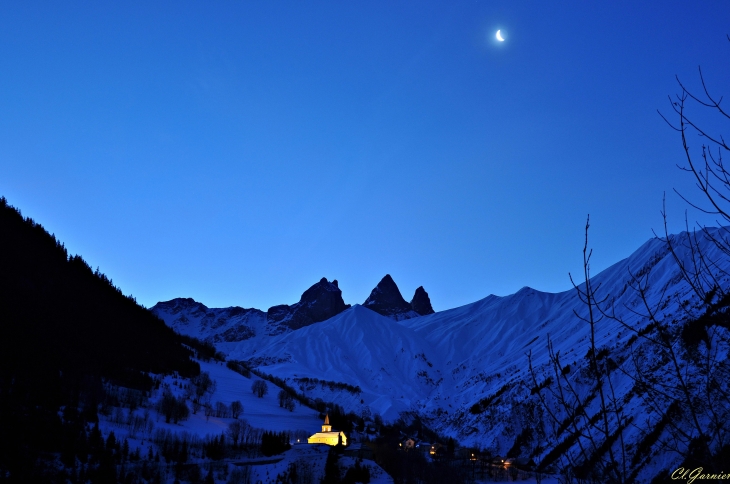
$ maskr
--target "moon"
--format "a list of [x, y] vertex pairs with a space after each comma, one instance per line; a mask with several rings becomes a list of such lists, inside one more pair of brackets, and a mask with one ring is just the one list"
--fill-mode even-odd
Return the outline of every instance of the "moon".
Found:
[[505, 40], [502, 36], [501, 33], [501, 29], [496, 32], [496, 39], [501, 42], [503, 42]]

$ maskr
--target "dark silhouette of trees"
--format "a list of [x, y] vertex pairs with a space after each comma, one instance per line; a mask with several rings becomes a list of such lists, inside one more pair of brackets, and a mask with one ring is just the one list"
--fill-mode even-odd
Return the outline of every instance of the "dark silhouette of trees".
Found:
[[226, 360], [226, 366], [230, 369], [238, 373], [247, 378], [251, 378], [251, 372], [245, 365], [240, 362], [233, 360]]
[[282, 389], [279, 392], [277, 396], [279, 402], [279, 406], [288, 410], [292, 412], [295, 408], [295, 401], [293, 396], [286, 390]]
[[228, 418], [230, 414], [230, 408], [224, 403], [219, 401], [215, 403], [215, 416], [218, 418]]
[[338, 464], [339, 454], [334, 448], [330, 448], [325, 465], [325, 472], [320, 484], [338, 484], [342, 483], [340, 469]]
[[370, 469], [368, 466], [364, 466], [360, 460], [357, 460], [353, 466], [348, 468], [342, 480], [342, 484], [350, 484], [361, 483], [368, 484], [370, 481]]
[[225, 439], [225, 435], [221, 434], [220, 436], [214, 437], [208, 441], [204, 445], [204, 450], [206, 457], [212, 460], [220, 460], [224, 458], [226, 450]]
[[235, 448], [237, 448], [239, 441], [249, 426], [247, 420], [238, 420], [231, 423], [227, 429], [227, 433], [233, 442]]
[[231, 403], [230, 407], [231, 417], [235, 419], [239, 419], [238, 418], [244, 410], [244, 408], [241, 402], [237, 400]]
[[[684, 467], [701, 467], [709, 471], [721, 471], [730, 453], [730, 394], [723, 383], [730, 380], [730, 365], [727, 359], [728, 332], [730, 328], [730, 275], [724, 267], [730, 258], [730, 174], [722, 159], [730, 149], [720, 130], [730, 119], [730, 113], [721, 104], [723, 98], [713, 93], [705, 80], [702, 69], [698, 68], [701, 89], [691, 90], [677, 77], [679, 93], [669, 99], [673, 116], [669, 118], [659, 113], [669, 126], [679, 133], [686, 164], [677, 166], [695, 181], [699, 199], [674, 191], [689, 205], [703, 213], [716, 217], [717, 227], [713, 228], [698, 224], [691, 229], [685, 215], [686, 232], [670, 237], [667, 227], [667, 212], [663, 207], [664, 233], [661, 238], [679, 268], [681, 276], [691, 289], [694, 300], [687, 299], [680, 304], [685, 316], [680, 326], [663, 318], [660, 304], [652, 304], [648, 298], [650, 273], [632, 273], [632, 287], [639, 295], [643, 303], [642, 313], [650, 322], [650, 331], [634, 331], [637, 338], [665, 361], [673, 377], [674, 385], [668, 387], [651, 383], [645, 368], [645, 360], [638, 356], [634, 358], [638, 387], [642, 389], [645, 404], [660, 416], [660, 423], [667, 431], [648, 434], [659, 446], [684, 456]], [[692, 137], [701, 143], [698, 148], [692, 146]]]
[[290, 436], [288, 432], [273, 432], [265, 431], [262, 436], [261, 441], [261, 451], [265, 456], [269, 456], [281, 453], [291, 448], [290, 441]]
[[203, 372], [191, 380], [193, 385], [190, 390], [190, 397], [193, 409], [193, 414], [197, 413], [201, 406], [209, 406], [212, 395], [216, 391], [217, 384], [210, 376], [208, 372]]
[[[590, 272], [590, 261], [592, 254], [588, 241], [590, 222], [589, 217], [586, 222], [583, 255], [583, 272], [580, 285], [569, 275], [579, 299], [585, 307], [584, 315], [574, 310], [574, 316], [589, 327], [589, 347], [586, 356], [588, 366], [585, 381], [582, 385], [571, 373], [570, 366], [563, 363], [560, 350], [556, 350], [548, 336], [549, 373], [539, 382], [537, 372], [532, 363], [532, 352], [528, 352], [529, 372], [533, 390], [546, 414], [548, 427], [551, 433], [549, 437], [555, 444], [540, 463], [542, 469], [558, 461], [560, 473], [567, 479], [577, 478], [583, 480], [621, 483], [629, 481], [624, 431], [631, 420], [624, 415], [621, 404], [616, 395], [610, 357], [602, 354], [596, 343], [597, 326], [607, 317], [600, 308], [609, 298], [597, 296], [598, 286], [594, 287]], [[591, 404], [597, 398], [598, 404], [594, 411]], [[575, 454], [568, 451], [575, 446], [579, 450]], [[590, 391], [585, 392], [582, 388], [586, 383]]]
[[[130, 296], [126, 296], [100, 270], [94, 270], [78, 255], [69, 255], [64, 245], [30, 218], [25, 218], [4, 199], [0, 197], [0, 436], [0, 475], [11, 475], [20, 482], [36, 482], [45, 480], [39, 473], [52, 472], [50, 466], [36, 465], [52, 453], [62, 453], [69, 462], [73, 453], [82, 460], [85, 445], [81, 430], [84, 422], [97, 422], [97, 409], [106, 399], [108, 389], [120, 386], [144, 392], [151, 391], [153, 381], [149, 374], [169, 374], [175, 372], [186, 378], [199, 374], [199, 365], [191, 360], [192, 352], [182, 345], [180, 337]], [[59, 416], [60, 407], [70, 408], [69, 412]], [[63, 446], [73, 440], [73, 451]]]
[[176, 397], [168, 390], [164, 392], [157, 406], [159, 413], [165, 416], [166, 423], [170, 423], [171, 419], [176, 424], [183, 420], [187, 419], [189, 415], [189, 410], [184, 396]]
[[253, 393], [258, 397], [261, 398], [268, 393], [268, 387], [265, 381], [261, 380], [257, 380], [253, 382], [251, 389]]
[[[667, 286], [658, 289], [659, 277], [653, 274], [654, 264], [630, 270], [627, 288], [638, 296], [639, 306], [628, 305], [621, 310], [644, 323], [638, 326], [617, 315], [611, 295], [603, 294], [599, 297], [588, 276], [589, 259], [584, 248], [585, 285], [576, 288], [589, 316], [578, 316], [591, 327], [590, 349], [587, 355], [589, 373], [594, 390], [586, 397], [580, 397], [560, 360], [560, 353], [548, 343], [552, 374], [540, 384], [530, 363], [533, 386], [554, 428], [569, 432], [542, 461], [562, 458], [567, 478], [605, 479], [615, 482], [631, 482], [655, 450], [681, 456], [684, 469], [702, 468], [709, 473], [721, 471], [730, 454], [730, 395], [725, 384], [730, 378], [730, 363], [727, 357], [730, 329], [730, 275], [726, 269], [730, 251], [730, 169], [724, 165], [723, 157], [730, 149], [719, 127], [730, 120], [730, 113], [721, 105], [722, 97], [714, 95], [699, 69], [700, 89], [693, 91], [677, 78], [680, 93], [670, 99], [672, 117], [661, 116], [680, 136], [685, 162], [680, 169], [692, 177], [699, 192], [699, 197], [676, 193], [693, 208], [716, 217], [718, 227], [697, 226], [691, 229], [685, 215], [685, 233], [669, 235], [666, 208], [662, 210], [664, 233], [658, 237], [679, 269], [679, 275], [689, 288], [689, 295], [667, 294]], [[654, 422], [641, 430], [643, 438], [632, 448], [624, 444], [624, 429], [639, 424], [623, 413], [612, 385], [611, 371], [619, 372], [633, 380], [633, 390]], [[603, 318], [611, 318], [632, 334], [628, 344], [628, 360], [620, 365], [595, 344], [594, 327]], [[598, 411], [592, 416], [588, 410], [592, 399], [598, 400]], [[667, 315], [665, 309], [671, 302], [680, 314]], [[671, 480], [666, 473], [656, 480]], [[693, 140], [700, 140], [700, 147], [692, 146]], [[578, 452], [565, 452], [577, 446]], [[546, 402], [545, 392], [554, 405]]]

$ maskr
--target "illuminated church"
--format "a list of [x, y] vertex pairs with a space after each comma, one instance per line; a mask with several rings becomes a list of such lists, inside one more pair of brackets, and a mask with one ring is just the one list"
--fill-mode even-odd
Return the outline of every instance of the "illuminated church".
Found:
[[347, 438], [342, 431], [333, 431], [329, 421], [328, 415], [326, 415], [324, 422], [322, 426], [322, 431], [314, 434], [308, 438], [308, 444], [326, 444], [334, 447], [340, 443], [345, 446], [347, 445]]

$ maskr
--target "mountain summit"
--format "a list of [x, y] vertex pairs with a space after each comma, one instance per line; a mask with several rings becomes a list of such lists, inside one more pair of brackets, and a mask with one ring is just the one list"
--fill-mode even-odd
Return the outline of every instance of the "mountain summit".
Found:
[[302, 293], [299, 303], [273, 306], [266, 311], [252, 308], [248, 309], [236, 306], [225, 308], [210, 308], [189, 298], [178, 298], [168, 301], [158, 303], [150, 310], [178, 332], [218, 344], [233, 343], [253, 339], [254, 345], [264, 338], [302, 328], [309, 325], [326, 320], [348, 309], [350, 305], [344, 303], [341, 291], [336, 280], [329, 282], [325, 277]]
[[434, 313], [428, 295], [421, 285], [417, 290], [411, 303], [406, 302], [402, 296], [396, 284], [390, 275], [386, 274], [372, 291], [370, 295], [363, 304], [363, 306], [380, 314], [398, 320], [408, 319], [419, 316]]
[[423, 287], [424, 286], [419, 286], [416, 290], [414, 295], [410, 303], [412, 309], [421, 315], [425, 315], [432, 314], [435, 312], [432, 307], [428, 294]]
[[303, 293], [299, 302], [292, 305], [280, 305], [271, 307], [267, 312], [267, 322], [282, 324], [294, 330], [329, 319], [351, 306], [344, 303], [341, 291], [336, 280], [329, 282], [324, 276], [319, 282], [314, 284]]

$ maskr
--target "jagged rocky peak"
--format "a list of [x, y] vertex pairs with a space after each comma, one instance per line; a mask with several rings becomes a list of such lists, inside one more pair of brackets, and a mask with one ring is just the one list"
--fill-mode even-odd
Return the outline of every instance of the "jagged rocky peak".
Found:
[[363, 306], [385, 316], [395, 316], [407, 313], [412, 310], [411, 305], [404, 300], [396, 284], [390, 275], [386, 274], [372, 291], [370, 295], [363, 304]]
[[312, 286], [304, 292], [299, 302], [301, 304], [306, 304], [309, 310], [310, 315], [314, 322], [319, 322], [330, 318], [350, 307], [349, 305], [345, 304], [336, 280], [329, 282], [323, 277], [320, 281]]
[[257, 335], [254, 327], [259, 322], [265, 321], [265, 313], [257, 309], [252, 308], [248, 309], [236, 306], [225, 308], [209, 308], [191, 298], [176, 298], [169, 301], [160, 302], [153, 306], [150, 311], [172, 328], [180, 333], [213, 342], [228, 342], [241, 341]]
[[187, 312], [205, 313], [208, 309], [207, 307], [191, 298], [175, 298], [169, 301], [159, 302], [150, 308], [153, 313], [162, 312], [166, 312], [172, 314], [177, 314], [182, 311]]
[[175, 298], [168, 301], [159, 302], [149, 309], [158, 316], [163, 313], [175, 315], [179, 313], [184, 313], [188, 315], [199, 316], [207, 315], [214, 318], [222, 317], [229, 318], [239, 316], [244, 316], [250, 313], [260, 313], [260, 310], [253, 308], [248, 309], [237, 306], [225, 308], [209, 308], [203, 304], [191, 298]]
[[386, 275], [371, 292], [371, 294], [363, 304], [363, 306], [385, 316], [398, 320], [406, 319], [434, 313], [430, 300], [428, 295], [422, 286], [417, 289], [411, 302], [409, 303], [403, 298], [396, 284], [390, 275]]
[[336, 280], [329, 282], [324, 276], [320, 281], [308, 288], [302, 295], [299, 302], [292, 305], [280, 305], [269, 308], [267, 318], [268, 322], [283, 324], [294, 330], [314, 323], [323, 321], [332, 317], [347, 309], [351, 305], [345, 304]]
[[432, 314], [435, 312], [432, 307], [428, 294], [422, 286], [419, 286], [416, 290], [410, 304], [412, 309], [416, 312], [421, 315], [425, 315]]

